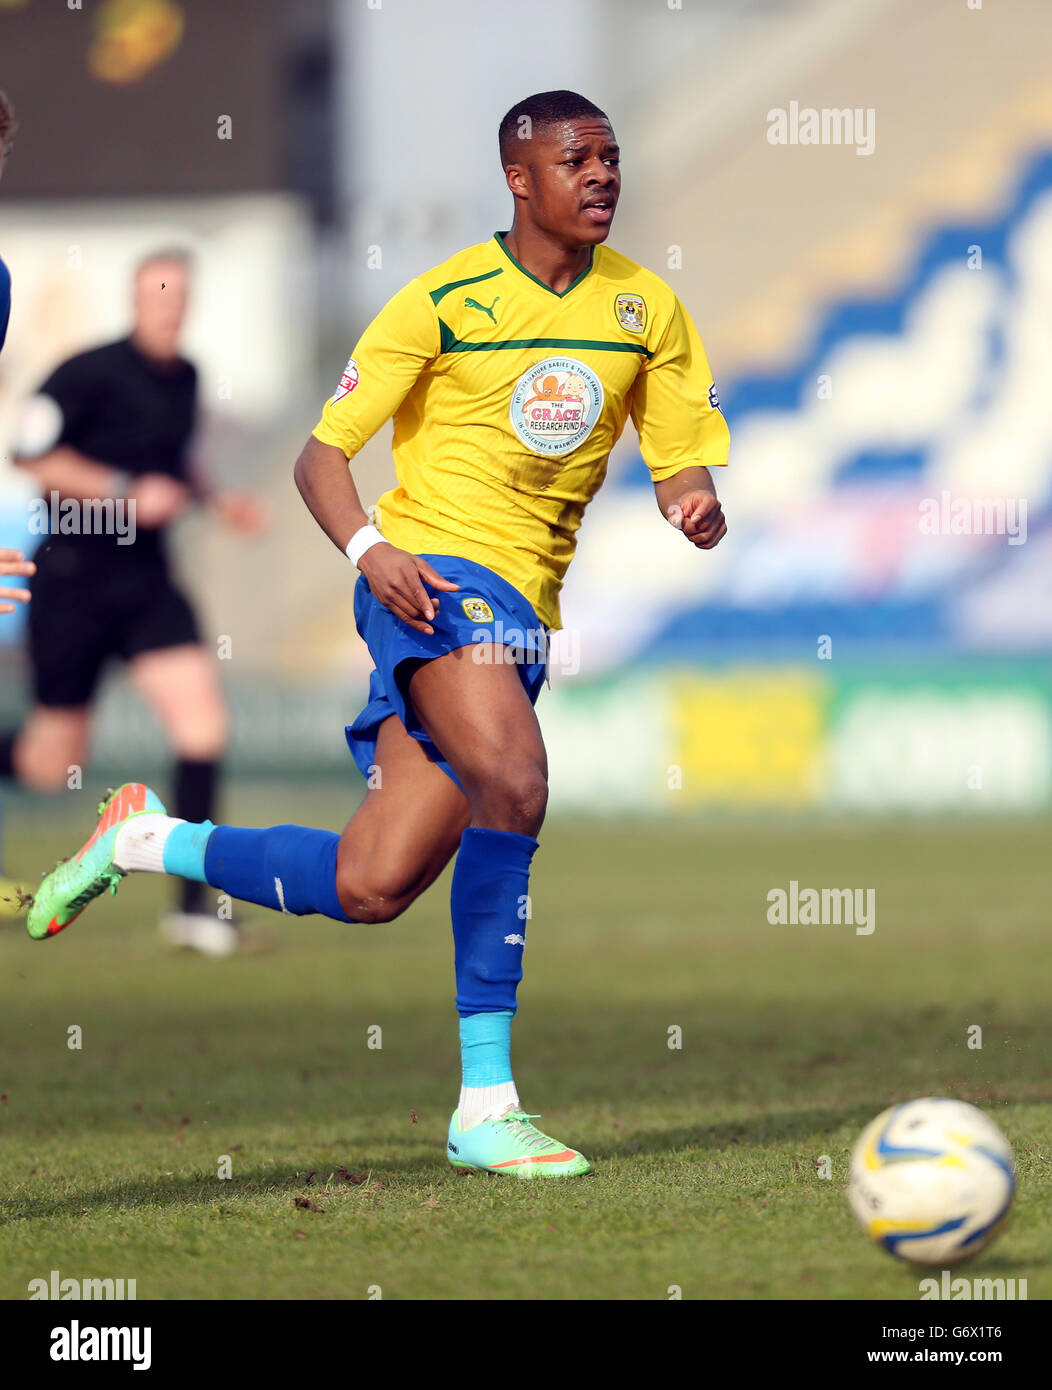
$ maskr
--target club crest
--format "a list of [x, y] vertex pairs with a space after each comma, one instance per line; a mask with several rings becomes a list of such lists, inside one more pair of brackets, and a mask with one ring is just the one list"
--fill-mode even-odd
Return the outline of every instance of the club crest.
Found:
[[644, 299], [639, 295], [631, 293], [621, 293], [616, 296], [615, 303], [615, 311], [617, 319], [621, 327], [633, 332], [641, 332], [645, 329], [647, 320], [647, 311]]
[[488, 603], [478, 597], [462, 598], [462, 607], [465, 614], [472, 622], [493, 622], [493, 613]]

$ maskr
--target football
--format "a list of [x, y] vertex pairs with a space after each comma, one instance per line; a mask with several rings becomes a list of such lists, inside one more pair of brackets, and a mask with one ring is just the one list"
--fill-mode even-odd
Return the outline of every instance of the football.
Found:
[[851, 1156], [849, 1195], [852, 1209], [871, 1239], [893, 1255], [922, 1265], [958, 1264], [986, 1247], [999, 1231], [1009, 1211], [1016, 1188], [1012, 1148], [997, 1126], [977, 1108], [961, 1101], [929, 1097], [898, 1104], [877, 1116], [862, 1133]]

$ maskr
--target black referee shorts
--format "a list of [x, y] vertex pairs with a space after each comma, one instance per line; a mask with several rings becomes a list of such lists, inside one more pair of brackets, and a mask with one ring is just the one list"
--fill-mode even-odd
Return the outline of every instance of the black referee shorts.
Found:
[[32, 599], [28, 607], [29, 648], [35, 698], [42, 706], [75, 707], [90, 703], [107, 659], [113, 657], [128, 660], [143, 653], [201, 641], [192, 606], [162, 566], [139, 569], [121, 565], [108, 572], [85, 575], [57, 574], [38, 558], [38, 573], [31, 582]]

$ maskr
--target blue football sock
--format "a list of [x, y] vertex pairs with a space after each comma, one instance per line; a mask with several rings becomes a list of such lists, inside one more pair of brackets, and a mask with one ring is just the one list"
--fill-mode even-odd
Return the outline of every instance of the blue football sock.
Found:
[[522, 957], [525, 940], [530, 862], [538, 844], [534, 838], [513, 832], [470, 827], [463, 832], [453, 877], [451, 900], [457, 994], [455, 1003], [462, 1017], [480, 1013], [516, 1012], [516, 988], [522, 977]]
[[336, 863], [340, 836], [333, 832], [293, 825], [283, 825], [262, 829], [246, 829], [222, 825], [211, 830], [204, 851], [205, 882], [236, 898], [295, 915], [319, 913], [343, 922], [351, 922], [342, 909], [336, 892]]

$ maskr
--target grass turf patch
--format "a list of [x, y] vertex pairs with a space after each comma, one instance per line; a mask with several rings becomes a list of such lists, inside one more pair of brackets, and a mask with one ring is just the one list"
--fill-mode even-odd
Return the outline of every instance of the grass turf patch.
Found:
[[[169, 885], [140, 875], [51, 942], [31, 943], [17, 927], [0, 931], [0, 964], [7, 986], [0, 1079], [0, 1297], [25, 1298], [29, 1279], [49, 1276], [136, 1278], [138, 1298], [368, 1298], [539, 1298], [665, 1299], [674, 1285], [688, 1298], [917, 1298], [922, 1270], [896, 1263], [864, 1240], [844, 1197], [848, 1153], [863, 1124], [891, 1101], [932, 1093], [978, 1102], [1014, 1142], [1022, 1181], [1014, 1219], [1000, 1241], [965, 1268], [971, 1276], [1028, 1278], [1030, 1298], [1048, 1297], [1052, 1226], [1047, 934], [1041, 913], [1047, 821], [754, 826], [550, 824], [541, 838], [514, 1056], [521, 1097], [551, 1135], [586, 1152], [595, 1171], [584, 1179], [527, 1183], [454, 1172], [444, 1161], [445, 1130], [459, 1082], [446, 879], [395, 924], [371, 928], [261, 915], [272, 949], [217, 962], [165, 953], [153, 927]], [[876, 931], [864, 938], [847, 926], [771, 926], [766, 893], [793, 878], [803, 884], [876, 888]], [[91, 827], [90, 810], [44, 812], [9, 807], [8, 869], [43, 867], [77, 846]], [[230, 820], [341, 824], [346, 812], [330, 791], [240, 787], [231, 795]], [[966, 1046], [972, 1024], [983, 1028], [982, 1050]], [[832, 1159], [833, 1180], [818, 1176], [821, 1156]]]

